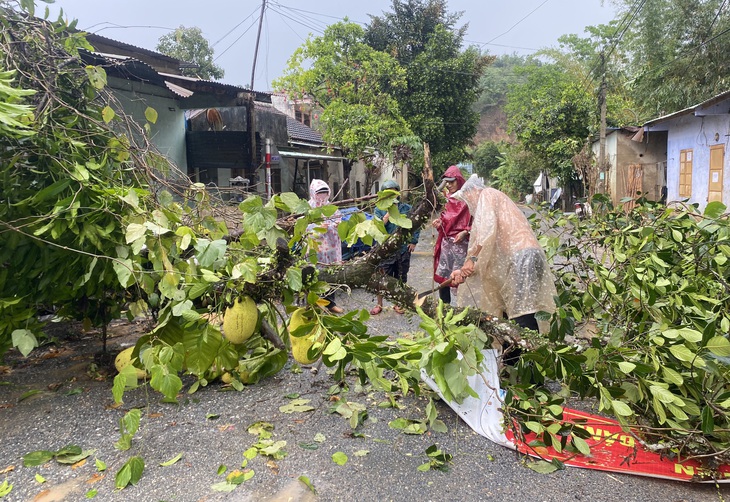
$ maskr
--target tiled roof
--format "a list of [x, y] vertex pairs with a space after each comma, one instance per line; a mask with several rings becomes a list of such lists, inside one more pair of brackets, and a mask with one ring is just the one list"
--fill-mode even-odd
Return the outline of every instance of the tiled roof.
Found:
[[288, 135], [291, 140], [297, 140], [323, 144], [322, 134], [288, 116], [287, 117], [287, 131]]

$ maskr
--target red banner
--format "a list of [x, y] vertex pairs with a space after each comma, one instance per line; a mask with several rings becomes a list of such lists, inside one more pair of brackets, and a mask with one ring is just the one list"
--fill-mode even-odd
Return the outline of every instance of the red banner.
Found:
[[573, 453], [559, 452], [551, 447], [532, 447], [527, 445], [537, 437], [533, 432], [525, 436], [525, 443], [515, 437], [512, 430], [508, 430], [505, 434], [508, 440], [514, 443], [518, 451], [531, 456], [548, 460], [557, 459], [569, 466], [682, 481], [701, 482], [730, 482], [730, 466], [722, 465], [716, 470], [709, 470], [696, 460], [671, 459], [645, 448], [634, 436], [641, 437], [640, 433], [634, 431], [634, 435], [626, 433], [617, 421], [564, 407], [563, 419], [568, 422], [575, 422], [592, 436], [586, 440], [592, 452], [589, 456]]

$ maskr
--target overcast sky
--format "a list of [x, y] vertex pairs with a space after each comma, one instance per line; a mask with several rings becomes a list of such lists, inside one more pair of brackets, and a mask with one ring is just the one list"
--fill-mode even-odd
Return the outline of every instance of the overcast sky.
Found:
[[[50, 8], [54, 18], [62, 8], [67, 19], [79, 19], [78, 28], [147, 49], [154, 50], [160, 37], [179, 26], [199, 27], [215, 50], [216, 63], [226, 71], [222, 82], [238, 85], [250, 85], [261, 0], [216, 0], [208, 2], [197, 0], [57, 0]], [[469, 23], [466, 44], [481, 46], [483, 50], [495, 55], [515, 53], [525, 55], [541, 48], [556, 45], [559, 36], [571, 33], [582, 35], [586, 26], [606, 24], [616, 16], [614, 8], [601, 0], [449, 0], [449, 11], [463, 13], [459, 26]], [[271, 81], [280, 76], [290, 55], [311, 34], [320, 35], [325, 27], [347, 16], [350, 21], [366, 24], [370, 19], [368, 14], [377, 15], [390, 10], [392, 0], [268, 0], [262, 27], [253, 88], [260, 90], [269, 90]]]

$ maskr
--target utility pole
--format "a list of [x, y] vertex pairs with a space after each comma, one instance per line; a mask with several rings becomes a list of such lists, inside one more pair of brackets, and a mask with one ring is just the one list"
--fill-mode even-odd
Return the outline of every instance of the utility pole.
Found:
[[257, 57], [262, 26], [266, 5], [266, 0], [262, 0], [262, 4], [261, 9], [253, 61], [250, 88], [250, 92], [248, 100], [248, 121], [250, 144], [250, 158], [251, 180], [256, 170], [257, 148], [256, 139], [256, 119], [254, 91], [254, 83]]
[[250, 88], [253, 92], [254, 86], [255, 72], [256, 68], [257, 58], [262, 26], [266, 5], [266, 0], [262, 0], [262, 4], [260, 13], [260, 17], [258, 27], [258, 31], [256, 41], [254, 54], [252, 68], [251, 81]]
[[605, 160], [606, 152], [606, 91], [607, 87], [606, 80], [606, 68], [605, 53], [602, 51], [600, 55], [602, 76], [599, 93], [600, 121], [599, 144], [599, 157], [598, 161], [599, 179], [599, 193], [607, 193], [606, 178], [606, 164]]

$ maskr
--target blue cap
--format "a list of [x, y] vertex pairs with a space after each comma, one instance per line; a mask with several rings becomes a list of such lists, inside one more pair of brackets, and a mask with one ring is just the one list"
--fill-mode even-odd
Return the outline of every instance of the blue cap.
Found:
[[400, 191], [400, 186], [396, 181], [392, 180], [388, 180], [383, 183], [382, 188], [383, 189], [389, 189], [393, 190]]

